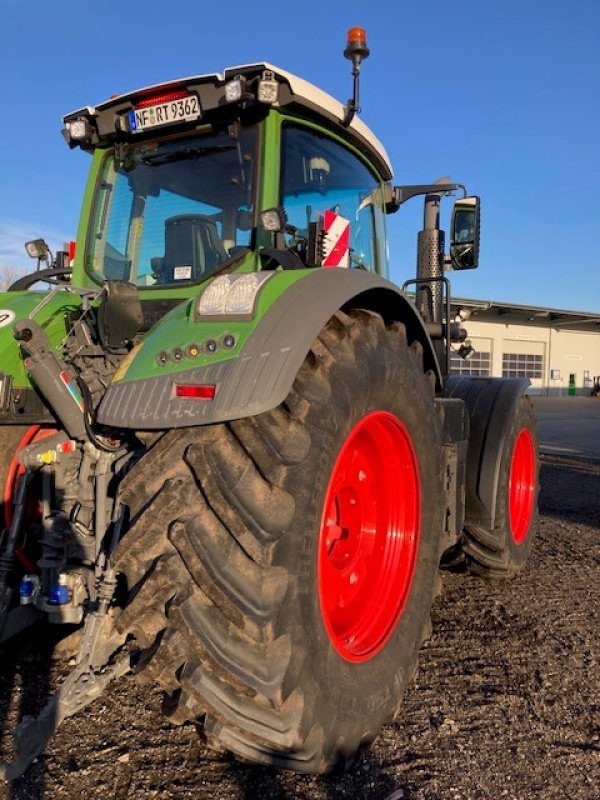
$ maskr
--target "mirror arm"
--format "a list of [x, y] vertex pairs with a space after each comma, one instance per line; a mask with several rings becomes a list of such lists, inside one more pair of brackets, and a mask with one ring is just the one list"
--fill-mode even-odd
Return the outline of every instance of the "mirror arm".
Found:
[[416, 196], [431, 194], [438, 194], [441, 196], [459, 190], [463, 190], [463, 198], [468, 195], [467, 189], [463, 184], [455, 183], [440, 183], [436, 184], [410, 185], [401, 185], [391, 187], [391, 197], [386, 204], [386, 213], [394, 213], [406, 201]]

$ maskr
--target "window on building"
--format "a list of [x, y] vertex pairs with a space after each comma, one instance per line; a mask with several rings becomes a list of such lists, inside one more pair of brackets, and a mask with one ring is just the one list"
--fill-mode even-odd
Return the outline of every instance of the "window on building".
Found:
[[491, 372], [491, 356], [490, 352], [485, 352], [475, 351], [468, 359], [464, 359], [454, 353], [451, 353], [450, 368], [451, 374], [461, 375], [482, 376], [490, 376]]
[[527, 353], [503, 353], [502, 377], [509, 378], [533, 378], [541, 379], [543, 376], [543, 355]]

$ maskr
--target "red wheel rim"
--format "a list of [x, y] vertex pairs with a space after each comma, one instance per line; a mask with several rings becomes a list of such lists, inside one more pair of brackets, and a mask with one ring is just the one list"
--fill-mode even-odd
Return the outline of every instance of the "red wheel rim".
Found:
[[536, 462], [533, 441], [529, 430], [524, 428], [520, 431], [515, 442], [511, 463], [509, 481], [509, 513], [511, 534], [515, 542], [520, 545], [524, 542], [528, 534], [532, 518], [535, 494], [536, 480]]
[[421, 497], [418, 463], [410, 434], [402, 422], [388, 412], [378, 411], [369, 414], [358, 422], [347, 437], [335, 462], [326, 493], [318, 549], [318, 584], [321, 612], [325, 627], [335, 650], [345, 659], [352, 662], [362, 662], [374, 657], [389, 640], [403, 611], [410, 592], [419, 544]]
[[[40, 441], [57, 432], [55, 428], [42, 428], [38, 424], [29, 428], [19, 443], [14, 454], [9, 467], [3, 489], [4, 522], [6, 527], [9, 528], [12, 522], [12, 507], [18, 479], [25, 471], [18, 461], [16, 455], [22, 448], [30, 444]], [[21, 548], [17, 548], [16, 554], [23, 565], [29, 572], [35, 572], [37, 567], [29, 560], [24, 552]], [[35, 514], [33, 512], [28, 515], [31, 517]]]

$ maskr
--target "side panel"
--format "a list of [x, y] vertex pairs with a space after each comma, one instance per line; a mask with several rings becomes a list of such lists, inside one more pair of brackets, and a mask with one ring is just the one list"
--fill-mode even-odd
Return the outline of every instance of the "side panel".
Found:
[[[340, 308], [357, 307], [377, 310], [387, 318], [401, 320], [406, 324], [410, 338], [418, 338], [423, 344], [426, 369], [433, 369], [440, 382], [440, 372], [430, 340], [413, 305], [394, 285], [371, 273], [355, 270], [333, 269], [312, 270], [285, 291], [263, 317], [237, 357], [222, 362], [150, 378], [128, 381], [127, 377], [109, 387], [99, 408], [98, 420], [101, 424], [122, 428], [147, 429], [162, 429], [211, 423], [255, 415], [274, 408], [285, 399], [313, 341], [332, 314]], [[175, 398], [176, 383], [211, 384], [217, 388], [214, 401]]]
[[529, 379], [512, 379], [451, 376], [446, 382], [446, 393], [448, 397], [462, 399], [466, 404], [470, 417], [470, 435], [467, 454], [466, 481], [466, 508], [465, 523], [493, 528], [495, 523], [496, 499], [500, 465], [504, 441], [519, 400], [529, 385]]

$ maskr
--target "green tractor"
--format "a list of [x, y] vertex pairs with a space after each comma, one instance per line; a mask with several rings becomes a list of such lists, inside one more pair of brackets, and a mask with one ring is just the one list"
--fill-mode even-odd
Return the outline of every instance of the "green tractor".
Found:
[[[26, 768], [61, 721], [98, 697], [114, 677], [126, 674], [157, 682], [165, 691], [165, 713], [176, 723], [198, 721], [209, 744], [247, 761], [310, 773], [346, 767], [396, 715], [427, 631], [441, 564], [460, 564], [489, 577], [509, 577], [522, 567], [531, 549], [537, 507], [538, 467], [536, 424], [524, 381], [449, 376], [449, 354], [467, 334], [451, 313], [448, 270], [477, 267], [479, 243], [479, 199], [448, 179], [425, 185], [395, 186], [385, 149], [357, 116], [360, 61], [368, 55], [364, 31], [352, 28], [345, 54], [353, 62], [354, 97], [344, 106], [306, 81], [266, 63], [252, 64], [134, 91], [65, 116], [65, 139], [93, 156], [73, 261], [64, 253], [52, 259], [42, 239], [27, 244], [39, 267], [0, 296], [0, 482], [4, 485], [0, 558], [0, 642], [41, 621], [82, 626], [78, 663], [39, 718], [22, 722], [15, 733], [20, 759], [0, 771], [9, 780]], [[417, 276], [400, 288], [387, 280], [386, 218], [414, 196], [424, 197], [424, 226], [418, 237]], [[448, 254], [439, 222], [441, 199], [457, 191]], [[31, 288], [42, 280], [51, 286], [42, 293]]]

